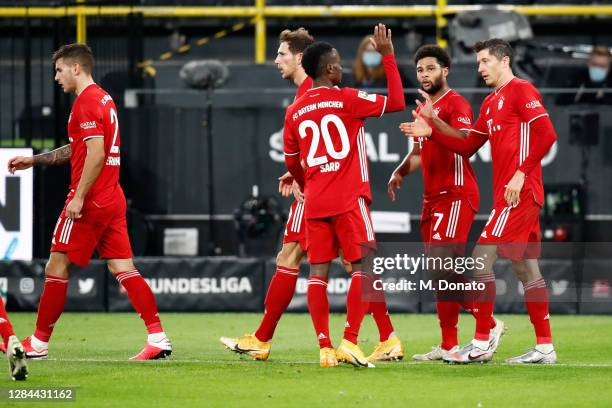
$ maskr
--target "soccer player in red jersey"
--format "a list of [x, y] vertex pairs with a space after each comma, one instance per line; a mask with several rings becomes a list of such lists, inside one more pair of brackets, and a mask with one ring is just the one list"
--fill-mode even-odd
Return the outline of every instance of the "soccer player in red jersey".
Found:
[[[426, 138], [418, 138], [412, 150], [393, 173], [388, 184], [388, 192], [391, 200], [395, 201], [395, 189], [400, 187], [405, 176], [421, 168], [424, 182], [424, 192], [421, 225], [421, 234], [429, 256], [442, 259], [463, 255], [470, 228], [479, 205], [479, 192], [475, 176], [468, 157], [463, 157]], [[426, 45], [417, 50], [414, 59], [418, 81], [421, 85], [421, 92], [425, 92], [431, 99], [433, 108], [439, 118], [465, 135], [471, 127], [473, 116], [471, 106], [465, 98], [450, 88], [447, 79], [450, 69], [451, 61], [448, 53], [437, 45]], [[437, 290], [437, 309], [442, 338], [441, 344], [432, 348], [431, 352], [413, 355], [414, 360], [440, 360], [446, 355], [459, 350], [457, 332], [458, 319], [461, 306], [472, 314], [474, 308], [469, 293], [454, 293], [450, 291]], [[470, 283], [466, 277], [451, 270], [432, 271], [435, 279], [459, 283]], [[491, 340], [496, 346], [503, 331], [504, 323], [491, 317]]]
[[[283, 238], [283, 246], [276, 259], [276, 271], [269, 285], [265, 300], [265, 312], [259, 327], [254, 334], [247, 334], [239, 338], [221, 337], [220, 341], [229, 349], [235, 352], [248, 355], [258, 360], [267, 360], [271, 349], [271, 341], [280, 318], [289, 305], [294, 295], [301, 262], [306, 255], [308, 247], [306, 242], [303, 194], [289, 172], [280, 178], [279, 191], [285, 196], [292, 194], [297, 198], [291, 206]], [[301, 64], [302, 55], [306, 47], [314, 43], [314, 39], [303, 27], [293, 31], [285, 30], [279, 35], [279, 47], [275, 62], [283, 79], [291, 80], [298, 88], [294, 100], [298, 99], [311, 88], [313, 81], [305, 72]], [[403, 353], [400, 339], [396, 336], [386, 306], [386, 302], [371, 303], [370, 311], [375, 319], [380, 335], [380, 342], [371, 358], [402, 359]]]
[[148, 336], [146, 346], [131, 360], [145, 360], [162, 358], [171, 354], [172, 346], [162, 328], [154, 296], [150, 288], [134, 265], [127, 229], [126, 216], [126, 200], [119, 182], [120, 156], [120, 133], [116, 107], [111, 96], [95, 83], [92, 77], [94, 58], [90, 48], [83, 44], [69, 44], [61, 47], [53, 56], [55, 68], [55, 79], [65, 92], [77, 94], [68, 122], [69, 144], [51, 152], [28, 157], [19, 156], [9, 160], [8, 167], [10, 172], [27, 169], [35, 165], [58, 165], [70, 162], [71, 170], [71, 181], [65, 206], [59, 217], [53, 233], [50, 257], [45, 269], [45, 283], [39, 306], [35, 333], [23, 341], [28, 358], [46, 358], [48, 354], [48, 343], [54, 328], [63, 310], [66, 299], [69, 273], [72, 265], [86, 267], [95, 249], [101, 258], [107, 259], [108, 268], [125, 290], [133, 306], [146, 325]]
[[13, 380], [25, 380], [28, 375], [28, 370], [26, 362], [26, 356], [25, 349], [21, 343], [15, 335], [14, 331], [7, 314], [3, 300], [0, 296], [0, 335], [3, 341], [3, 349], [6, 352], [9, 363], [9, 374]]
[[[332, 366], [334, 358], [361, 367], [370, 365], [357, 344], [359, 329], [368, 305], [362, 298], [362, 291], [372, 287], [371, 282], [363, 271], [361, 261], [367, 248], [375, 246], [375, 237], [369, 211], [371, 197], [365, 139], [364, 118], [377, 117], [386, 112], [400, 111], [405, 108], [402, 84], [395, 60], [390, 30], [380, 23], [375, 29], [372, 43], [382, 55], [388, 82], [388, 96], [372, 95], [354, 89], [337, 87], [342, 78], [342, 69], [338, 52], [328, 43], [318, 42], [307, 48], [302, 58], [302, 65], [306, 73], [313, 78], [313, 87], [286, 110], [284, 136], [285, 159], [288, 169], [305, 193], [305, 211], [308, 246], [308, 256], [311, 267], [308, 289], [308, 304], [321, 351], [321, 360], [328, 359]], [[329, 336], [328, 309], [326, 290], [330, 261], [337, 257], [341, 248], [345, 260], [352, 263], [351, 281], [347, 297], [347, 318], [343, 340], [335, 355]], [[307, 171], [302, 168], [301, 157], [305, 157]]]
[[[494, 308], [495, 280], [492, 267], [498, 256], [511, 259], [513, 268], [525, 290], [525, 304], [536, 335], [536, 346], [525, 354], [505, 361], [509, 363], [556, 363], [557, 357], [552, 342], [546, 284], [540, 272], [537, 260], [540, 255], [540, 234], [539, 215], [544, 197], [541, 161], [556, 140], [556, 133], [537, 89], [527, 81], [515, 77], [512, 71], [513, 50], [505, 40], [491, 39], [476, 44], [478, 71], [488, 86], [496, 89], [483, 101], [478, 119], [466, 137], [434, 115], [430, 118], [420, 116], [414, 111], [415, 122], [399, 125], [405, 133], [411, 136], [429, 137], [447, 148], [466, 157], [471, 157], [488, 139], [491, 144], [494, 198], [493, 209], [472, 256], [485, 260], [483, 267], [475, 269], [475, 280], [485, 286], [476, 305], [476, 331], [473, 341], [456, 353], [450, 355], [444, 360], [453, 363], [466, 363], [491, 360], [493, 355], [488, 339], [489, 329], [489, 320]], [[432, 126], [440, 130], [432, 132]]]

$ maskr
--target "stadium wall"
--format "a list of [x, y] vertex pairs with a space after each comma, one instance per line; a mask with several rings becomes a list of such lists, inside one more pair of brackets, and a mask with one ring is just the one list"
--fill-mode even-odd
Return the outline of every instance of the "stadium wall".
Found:
[[[262, 312], [266, 289], [275, 269], [274, 260], [267, 258], [204, 257], [198, 258], [167, 258], [136, 258], [136, 265], [155, 293], [160, 311], [209, 312]], [[577, 263], [564, 259], [543, 259], [540, 263], [543, 275], [548, 281], [551, 311], [556, 314], [612, 314], [612, 297], [607, 260], [599, 259]], [[67, 311], [123, 312], [132, 310], [129, 300], [109, 273], [103, 261], [93, 261], [86, 269], [76, 268], [71, 275], [66, 306]], [[44, 259], [31, 262], [0, 262], [0, 295], [5, 296], [8, 310], [19, 311], [35, 311], [44, 285]], [[523, 313], [522, 287], [518, 282], [508, 261], [500, 261], [496, 266], [497, 292], [496, 313]], [[385, 294], [390, 311], [404, 313], [432, 313], [436, 311], [432, 292], [424, 291], [417, 292], [404, 291]], [[328, 289], [331, 312], [345, 312], [345, 298], [349, 283], [348, 276], [339, 263], [333, 263]], [[303, 263], [294, 297], [288, 310], [294, 312], [307, 312], [306, 294], [308, 265]], [[428, 279], [422, 271], [416, 276], [396, 274], [383, 279], [387, 282], [408, 278], [413, 280]]]

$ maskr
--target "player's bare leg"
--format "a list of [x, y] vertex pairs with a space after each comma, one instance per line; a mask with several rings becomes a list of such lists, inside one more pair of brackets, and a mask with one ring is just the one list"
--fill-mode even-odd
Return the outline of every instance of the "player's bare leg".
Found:
[[172, 352], [172, 345], [163, 330], [159, 316], [155, 298], [149, 286], [139, 273], [134, 264], [132, 258], [127, 259], [111, 259], [107, 261], [108, 268], [125, 290], [134, 308], [144, 322], [148, 333], [147, 342], [142, 351], [138, 354], [130, 358], [130, 360], [150, 360], [168, 357]]
[[271, 341], [278, 323], [289, 304], [294, 294], [300, 265], [306, 254], [298, 242], [289, 242], [284, 244], [276, 259], [276, 271], [270, 282], [265, 299], [265, 312], [258, 328], [254, 334], [247, 334], [237, 338], [221, 337], [220, 341], [230, 350], [240, 354], [248, 355], [257, 360], [267, 360], [271, 349]]
[[545, 282], [540, 271], [537, 259], [528, 259], [524, 260], [513, 261], [512, 266], [518, 278], [522, 283], [525, 291], [525, 304], [536, 335], [536, 346], [522, 355], [505, 360], [509, 363], [514, 364], [526, 364], [530, 363], [547, 364], [551, 364], [556, 363], [557, 359], [552, 340], [549, 317], [549, 312], [548, 295]]
[[496, 320], [496, 326], [491, 330], [491, 320], [493, 316], [495, 294], [496, 290], [493, 266], [498, 257], [496, 245], [486, 245], [480, 244], [475, 247], [472, 255], [473, 259], [478, 260], [482, 263], [482, 268], [475, 268], [474, 273], [474, 281], [484, 285], [484, 290], [476, 292], [474, 300], [474, 315], [476, 319], [476, 327], [474, 339], [467, 345], [463, 347], [457, 352], [443, 357], [443, 361], [451, 363], [463, 363], [486, 362], [490, 361], [499, 344], [501, 337], [505, 330], [505, 326], [502, 321]]

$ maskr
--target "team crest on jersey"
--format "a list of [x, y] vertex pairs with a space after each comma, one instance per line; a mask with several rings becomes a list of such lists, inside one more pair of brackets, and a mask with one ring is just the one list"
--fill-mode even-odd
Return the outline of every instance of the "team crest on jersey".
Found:
[[498, 110], [499, 112], [502, 108], [504, 103], [504, 99], [505, 98], [501, 97], [498, 102]]
[[440, 110], [440, 109], [441, 108], [437, 107], [433, 109], [434, 114], [437, 115], [439, 114]]
[[376, 95], [374, 94], [371, 95], [364, 91], [360, 91], [362, 90], [358, 91], [358, 97], [369, 101], [371, 102], [375, 102], [376, 100]]

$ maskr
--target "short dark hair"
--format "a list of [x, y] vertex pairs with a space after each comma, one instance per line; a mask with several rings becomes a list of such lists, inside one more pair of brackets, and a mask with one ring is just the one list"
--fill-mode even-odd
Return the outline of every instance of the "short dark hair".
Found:
[[296, 30], [290, 31], [292, 30], [287, 29], [281, 32], [279, 36], [279, 43], [286, 42], [291, 53], [295, 54], [299, 53], [303, 53], [306, 48], [310, 45], [314, 43], [314, 39], [305, 28], [300, 27]]
[[59, 59], [70, 60], [79, 64], [87, 72], [91, 74], [93, 70], [94, 62], [94, 58], [92, 50], [88, 45], [80, 43], [71, 43], [73, 44], [64, 45], [57, 50], [52, 57], [53, 64], [55, 64]]
[[309, 46], [308, 46], [304, 52], [302, 59], [302, 66], [306, 74], [313, 79], [319, 77], [323, 72], [326, 61], [325, 57], [332, 53], [333, 49], [332, 45], [326, 42], [316, 42]]
[[414, 61], [415, 65], [419, 62], [418, 61], [424, 58], [431, 57], [435, 58], [442, 68], [450, 68], [451, 64], [451, 59], [448, 53], [444, 49], [437, 45], [433, 44], [428, 44], [420, 47], [416, 52], [414, 57]]
[[489, 53], [493, 55], [500, 60], [507, 56], [510, 60], [510, 65], [512, 65], [514, 61], [514, 51], [511, 45], [506, 40], [495, 38], [484, 41], [479, 41], [474, 45], [474, 49], [477, 53], [483, 50], [488, 49]]

